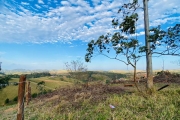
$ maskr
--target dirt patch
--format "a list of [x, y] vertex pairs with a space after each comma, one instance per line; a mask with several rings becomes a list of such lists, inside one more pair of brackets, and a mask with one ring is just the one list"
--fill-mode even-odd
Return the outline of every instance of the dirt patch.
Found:
[[60, 83], [60, 81], [50, 80], [44, 80], [42, 81], [49, 82], [53, 82]]
[[180, 74], [176, 73], [171, 73], [171, 72], [167, 70], [168, 71], [163, 71], [157, 72], [157, 75], [153, 78], [154, 82], [158, 83], [162, 82], [162, 83], [166, 82], [167, 83], [180, 83]]
[[50, 93], [48, 93], [44, 95], [42, 95], [35, 99], [34, 100], [35, 103], [39, 101], [51, 101], [52, 104], [58, 108], [60, 108], [60, 111], [58, 112], [65, 112], [65, 109], [67, 109], [67, 107], [72, 107], [76, 109], [80, 108], [82, 103], [84, 100], [88, 100], [91, 104], [94, 104], [105, 101], [108, 97], [109, 96], [113, 94], [120, 94], [125, 93], [125, 88], [118, 86], [107, 85], [101, 84], [95, 84], [91, 85], [87, 85], [89, 86], [82, 85], [78, 85], [78, 86], [62, 88], [54, 91]]
[[5, 110], [4, 109], [4, 113], [11, 112], [18, 109], [16, 108], [18, 107], [11, 107], [13, 108], [9, 108]]

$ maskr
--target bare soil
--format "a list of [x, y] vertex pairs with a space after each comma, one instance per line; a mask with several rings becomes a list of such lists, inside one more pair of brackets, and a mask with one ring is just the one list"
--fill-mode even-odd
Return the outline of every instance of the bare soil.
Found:
[[[80, 84], [82, 85], [79, 85], [72, 87], [61, 88], [50, 93], [48, 93], [44, 95], [39, 96], [39, 97], [34, 99], [33, 102], [37, 103], [35, 102], [42, 101], [45, 105], [47, 100], [51, 100], [52, 105], [58, 108], [59, 106], [61, 109], [62, 110], [58, 112], [66, 112], [65, 109], [69, 108], [67, 107], [72, 107], [76, 109], [80, 108], [81, 106], [82, 101], [87, 100], [88, 100], [90, 104], [94, 104], [105, 101], [108, 97], [109, 96], [113, 94], [120, 94], [127, 93], [128, 89], [118, 85], [112, 85], [96, 84], [92, 84], [87, 86], [84, 84]], [[67, 104], [63, 104], [64, 102], [69, 103]]]

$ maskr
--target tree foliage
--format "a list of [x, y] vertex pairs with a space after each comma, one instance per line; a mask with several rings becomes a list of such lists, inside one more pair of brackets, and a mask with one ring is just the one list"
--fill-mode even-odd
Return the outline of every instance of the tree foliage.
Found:
[[[138, 40], [136, 34], [135, 36], [136, 30], [136, 23], [138, 19], [138, 14], [136, 13], [136, 9], [140, 8], [137, 0], [133, 0], [133, 2], [122, 5], [118, 12], [119, 13], [121, 13], [123, 18], [121, 22], [120, 20], [114, 18], [112, 21], [112, 26], [114, 27], [115, 31], [116, 32], [112, 34], [108, 33], [106, 35], [102, 35], [96, 40], [91, 40], [88, 44], [87, 52], [85, 56], [85, 61], [90, 63], [91, 59], [95, 53], [96, 52], [99, 54], [103, 55], [111, 59], [115, 59], [120, 61], [126, 64], [127, 65], [131, 65], [135, 70], [136, 68], [136, 64], [139, 59], [141, 56], [141, 54], [139, 54], [139, 48], [141, 47]], [[108, 55], [106, 54], [110, 53], [111, 52], [115, 53], [115, 57], [111, 57]], [[126, 60], [123, 59], [125, 56]]]
[[44, 86], [45, 88], [45, 82], [43, 81], [39, 82], [38, 81], [36, 88], [37, 89], [39, 90], [39, 94], [43, 94], [45, 91]]
[[1, 76], [0, 79], [0, 89], [6, 87], [8, 84], [9, 86], [9, 81], [11, 78], [10, 77], [5, 75], [6, 76]]
[[43, 72], [37, 73], [39, 72], [33, 72], [35, 73], [28, 74], [27, 77], [30, 78], [36, 78], [43, 77], [50, 76], [52, 75], [48, 72]]
[[151, 35], [149, 37], [149, 42], [151, 42], [151, 50], [153, 54], [166, 55], [180, 56], [180, 24], [176, 24], [174, 27], [170, 27], [166, 30], [162, 30], [161, 27], [161, 26], [156, 27], [151, 29], [150, 30]]

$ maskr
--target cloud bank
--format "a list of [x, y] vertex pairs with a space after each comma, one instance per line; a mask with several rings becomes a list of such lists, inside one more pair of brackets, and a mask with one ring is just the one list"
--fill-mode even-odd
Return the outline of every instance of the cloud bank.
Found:
[[[99, 35], [105, 34], [105, 33], [113, 31], [111, 24], [111, 20], [115, 17], [120, 17], [117, 13], [118, 9], [125, 2], [122, 0], [102, 0], [99, 2], [96, 0], [82, 1], [84, 0], [68, 0], [64, 1], [52, 0], [39, 0], [35, 1], [33, 0], [29, 0], [29, 2], [23, 2], [16, 0], [2, 0], [0, 3], [0, 42], [15, 43], [46, 43], [65, 42], [69, 42], [75, 40], [90, 41], [88, 40], [97, 39]], [[173, 24], [180, 20], [180, 13], [179, 0], [161, 0], [157, 1], [153, 0], [149, 0], [149, 8], [150, 26], [156, 26], [160, 24]], [[139, 31], [138, 35], [142, 35], [144, 26], [143, 19], [143, 11], [139, 10], [139, 16], [138, 27], [137, 25]]]

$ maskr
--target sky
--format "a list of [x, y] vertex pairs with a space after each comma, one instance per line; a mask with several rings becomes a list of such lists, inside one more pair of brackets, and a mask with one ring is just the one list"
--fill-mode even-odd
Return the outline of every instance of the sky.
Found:
[[[113, 18], [122, 18], [117, 12], [121, 5], [132, 0], [63, 0], [65, 1], [59, 0], [0, 0], [0, 62], [2, 62], [2, 70], [22, 69], [33, 70], [39, 69], [52, 70], [58, 70], [65, 69], [64, 62], [69, 62], [73, 60], [80, 59], [86, 64], [89, 70], [128, 70], [132, 68], [116, 60], [112, 60], [100, 55], [94, 56], [90, 63], [85, 63], [84, 58], [86, 51], [88, 42], [93, 39], [96, 40], [101, 35], [114, 31], [111, 22]], [[149, 17], [150, 27], [154, 27], [160, 24], [165, 29], [180, 22], [180, 0], [149, 0]], [[164, 66], [165, 69], [179, 69], [180, 67], [176, 64], [173, 63], [180, 58], [169, 56], [158, 57], [153, 58], [153, 69], [160, 69]], [[142, 42], [144, 42], [144, 33], [143, 10], [138, 10], [139, 18], [137, 23], [138, 39]], [[142, 70], [146, 70], [146, 63], [145, 58], [141, 58], [138, 63], [137, 68]], [[139, 0], [141, 7], [142, 5], [142, 0]], [[113, 56], [113, 53], [108, 55]]]

